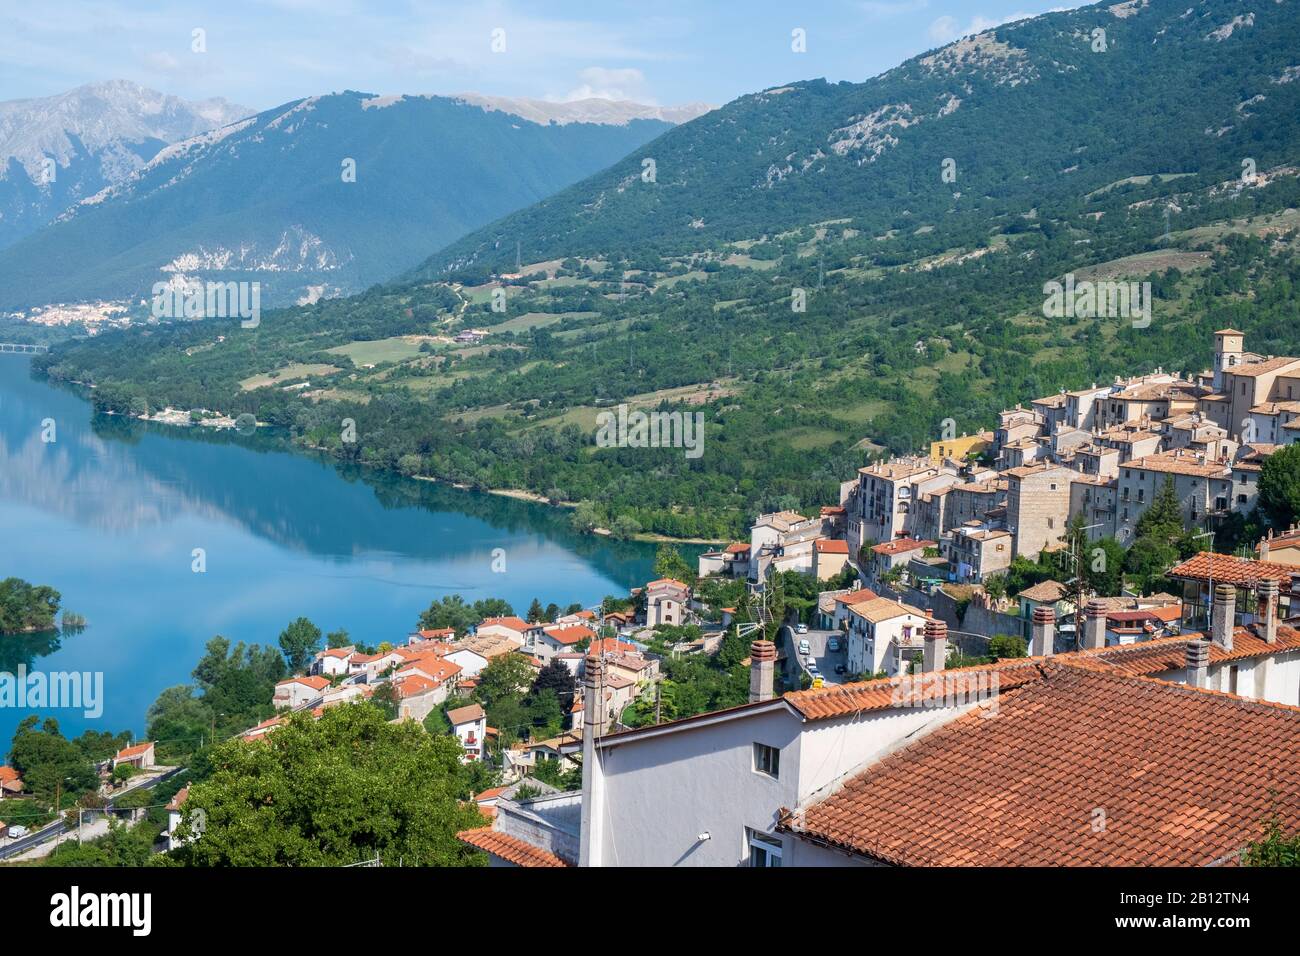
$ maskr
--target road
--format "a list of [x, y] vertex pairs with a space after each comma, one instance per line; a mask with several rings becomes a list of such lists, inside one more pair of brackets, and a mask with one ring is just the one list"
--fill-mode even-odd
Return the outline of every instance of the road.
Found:
[[[0, 848], [0, 859], [5, 859], [17, 855], [59, 835], [68, 831], [68, 826], [61, 815], [57, 820], [42, 829], [15, 840]], [[184, 771], [185, 767], [176, 767], [145, 783], [118, 794], [109, 801], [105, 809], [112, 808], [116, 800], [127, 792], [133, 792], [141, 789], [148, 790], [152, 789], [162, 782]]]
[[[789, 641], [788, 660], [792, 669], [802, 672], [806, 671], [807, 657], [796, 652], [800, 640], [808, 640], [811, 652], [811, 656], [826, 684], [839, 684], [847, 682], [852, 679], [852, 675], [835, 673], [835, 667], [847, 664], [847, 651], [844, 634], [836, 630], [820, 630], [810, 629], [802, 635], [786, 625], [781, 631], [782, 639]], [[828, 648], [828, 644], [832, 636], [840, 640], [840, 650], [832, 652]], [[797, 681], [797, 674], [787, 672], [787, 676]]]

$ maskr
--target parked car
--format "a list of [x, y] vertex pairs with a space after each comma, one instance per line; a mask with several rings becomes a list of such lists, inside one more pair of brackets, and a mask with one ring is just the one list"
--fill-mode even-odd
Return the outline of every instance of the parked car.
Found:
[[796, 628], [797, 633], [802, 634], [806, 634], [808, 631], [808, 626], [803, 623], [799, 623]]
[[807, 656], [811, 654], [810, 644], [807, 639], [799, 640], [798, 650], [801, 655]]
[[843, 664], [839, 664], [834, 668], [834, 672], [838, 675], [846, 674], [847, 667]]
[[835, 652], [839, 651], [841, 646], [839, 638], [835, 637], [831, 637], [828, 642], [827, 647], [830, 652]]
[[28, 833], [27, 828], [21, 825], [11, 825], [9, 828], [9, 837], [16, 839], [18, 838], [25, 837]]

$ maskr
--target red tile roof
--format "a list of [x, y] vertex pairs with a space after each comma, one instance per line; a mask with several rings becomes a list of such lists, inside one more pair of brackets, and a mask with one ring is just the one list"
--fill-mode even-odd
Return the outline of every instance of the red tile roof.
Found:
[[820, 553], [841, 554], [848, 555], [848, 547], [847, 542], [842, 540], [822, 539], [817, 539], [814, 543], [815, 551]]
[[144, 742], [120, 750], [117, 754], [115, 759], [120, 760], [127, 760], [135, 757], [144, 755], [153, 746], [153, 742]]
[[937, 542], [926, 540], [916, 540], [908, 538], [901, 538], [875, 545], [871, 549], [874, 553], [891, 556], [929, 547], [935, 547]]
[[479, 720], [485, 718], [485, 713], [481, 705], [475, 703], [447, 711], [448, 721], [453, 725], [457, 725]]
[[597, 637], [596, 631], [584, 625], [572, 625], [568, 626], [556, 627], [545, 630], [547, 635], [559, 643], [567, 646], [579, 643], [583, 640], [590, 640]]
[[[1155, 639], [1134, 644], [1115, 646], [1095, 651], [1084, 651], [1069, 657], [1090, 656], [1102, 661], [1119, 672], [1133, 676], [1148, 676], [1184, 668], [1186, 663], [1186, 644], [1205, 635], [1194, 633]], [[1212, 665], [1300, 649], [1300, 630], [1289, 624], [1279, 624], [1276, 643], [1270, 644], [1257, 635], [1252, 628], [1239, 627], [1234, 630], [1233, 650], [1227, 651], [1211, 641], [1209, 661]]]
[[1037, 665], [1043, 677], [999, 694], [996, 717], [985, 719], [983, 711], [965, 714], [869, 767], [829, 797], [799, 812], [784, 811], [779, 828], [825, 844], [894, 864], [910, 865], [1191, 866], [1227, 861], [1260, 835], [1264, 820], [1275, 813], [1289, 833], [1300, 827], [1300, 708], [1273, 705], [1155, 680], [1121, 676], [1095, 661], [1099, 670], [1048, 660]]
[[1254, 560], [1210, 552], [1201, 552], [1192, 558], [1176, 566], [1168, 573], [1170, 577], [1183, 578], [1208, 581], [1212, 577], [1215, 583], [1230, 583], [1240, 586], [1252, 585], [1266, 579], [1276, 580], [1280, 583], [1289, 583], [1293, 574], [1300, 570], [1284, 564]]
[[276, 684], [277, 688], [296, 683], [302, 684], [314, 690], [321, 690], [330, 686], [330, 680], [324, 677], [318, 676], [297, 676], [281, 681]]
[[457, 838], [468, 844], [521, 867], [566, 867], [570, 865], [553, 854], [532, 845], [518, 838], [495, 830], [490, 827], [457, 832]]
[[479, 629], [492, 626], [501, 626], [519, 632], [525, 632], [536, 626], [529, 623], [515, 616], [504, 616], [502, 617], [485, 618], [478, 626]]
[[12, 766], [4, 765], [0, 767], [0, 785], [12, 784], [16, 782], [21, 782], [20, 775]]

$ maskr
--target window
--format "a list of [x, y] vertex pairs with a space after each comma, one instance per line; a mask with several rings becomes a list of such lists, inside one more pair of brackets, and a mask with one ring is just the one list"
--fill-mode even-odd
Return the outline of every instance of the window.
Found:
[[754, 771], [776, 778], [779, 777], [779, 749], [767, 745], [755, 742], [753, 748]]
[[782, 844], [779, 839], [756, 831], [746, 829], [749, 860], [750, 867], [780, 867], [782, 863]]

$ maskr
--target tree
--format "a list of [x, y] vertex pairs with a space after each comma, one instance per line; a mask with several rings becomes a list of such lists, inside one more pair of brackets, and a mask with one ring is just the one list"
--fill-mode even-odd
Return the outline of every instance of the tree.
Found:
[[545, 612], [538, 598], [534, 598], [528, 610], [526, 620], [530, 623], [537, 623], [543, 621]]
[[1280, 819], [1275, 815], [1265, 822], [1264, 833], [1260, 840], [1250, 843], [1246, 850], [1244, 865], [1255, 867], [1300, 867], [1300, 830], [1287, 837]]
[[534, 681], [534, 671], [529, 661], [523, 654], [507, 653], [494, 658], [479, 674], [479, 682], [474, 691], [474, 696], [488, 710], [503, 700], [521, 700]]
[[530, 696], [535, 698], [539, 694], [549, 691], [555, 695], [561, 709], [562, 718], [567, 722], [567, 716], [572, 706], [576, 691], [576, 684], [572, 673], [566, 665], [557, 658], [545, 665], [538, 674], [530, 691]]
[[[385, 866], [481, 866], [485, 858], [456, 839], [457, 831], [484, 825], [478, 808], [458, 801], [464, 788], [460, 746], [452, 736], [431, 736], [415, 722], [389, 723], [379, 709], [364, 702], [330, 707], [315, 721], [305, 714], [291, 714], [284, 725], [257, 742], [234, 740], [219, 745], [212, 754], [212, 776], [191, 785], [180, 830], [181, 839], [191, 840], [172, 854], [181, 864], [204, 866], [339, 866], [378, 858]], [[205, 816], [201, 835], [194, 832], [196, 812]]]
[[1147, 537], [1155, 538], [1171, 542], [1183, 535], [1184, 531], [1182, 512], [1172, 476], [1166, 476], [1165, 481], [1135, 525], [1135, 540]]
[[394, 720], [400, 714], [400, 695], [395, 684], [391, 680], [379, 683], [375, 688], [369, 701], [379, 708], [388, 720]]
[[589, 501], [578, 502], [572, 513], [570, 520], [572, 527], [580, 533], [589, 533], [600, 524], [601, 518], [594, 505]]
[[1022, 658], [1027, 656], [1027, 648], [1025, 640], [1021, 637], [1016, 635], [1000, 634], [992, 637], [989, 642], [988, 653], [995, 659]]
[[352, 644], [349, 633], [346, 629], [340, 629], [330, 632], [326, 636], [326, 646], [330, 649], [337, 649], [347, 647]]
[[695, 572], [685, 560], [678, 549], [668, 544], [661, 544], [657, 551], [655, 562], [655, 574], [660, 578], [669, 578], [689, 584], [693, 584], [697, 578]]
[[1292, 444], [1279, 449], [1263, 461], [1259, 480], [1258, 491], [1260, 508], [1275, 527], [1290, 528], [1300, 519], [1300, 444]]
[[459, 594], [451, 594], [432, 602], [427, 610], [421, 613], [418, 623], [420, 630], [434, 630], [452, 628], [459, 634], [464, 634], [481, 619]]
[[279, 644], [291, 673], [305, 670], [314, 653], [319, 647], [322, 634], [319, 628], [305, 617], [299, 617], [288, 625], [279, 637]]
[[57, 791], [68, 796], [95, 790], [99, 782], [93, 764], [80, 747], [63, 737], [56, 719], [48, 718], [41, 723], [37, 715], [28, 715], [16, 728], [8, 760], [36, 797], [43, 802], [52, 802]]
[[642, 527], [636, 519], [628, 515], [619, 515], [613, 522], [610, 530], [614, 537], [623, 540], [631, 539], [641, 532]]

